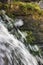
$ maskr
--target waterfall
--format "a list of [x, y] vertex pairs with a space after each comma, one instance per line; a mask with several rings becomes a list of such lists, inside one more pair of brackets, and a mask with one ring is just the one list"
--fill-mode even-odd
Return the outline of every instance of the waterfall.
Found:
[[41, 0], [40, 2], [39, 0], [39, 5], [42, 10], [43, 8], [43, 0]]
[[[12, 30], [8, 31], [8, 27], [10, 26], [6, 27], [8, 26], [4, 23], [8, 22], [11, 23], [11, 21], [14, 21], [6, 15], [4, 13], [4, 17], [3, 15], [1, 16], [0, 17], [0, 65], [38, 65], [38, 63], [35, 57], [29, 52], [25, 46], [22, 41], [19, 40], [16, 36], [11, 33], [13, 32], [9, 32]], [[11, 24], [11, 29], [13, 27]], [[18, 29], [17, 28], [17, 30], [18, 30]], [[15, 30], [14, 31], [15, 33]], [[20, 32], [20, 31], [19, 30], [19, 32]]]

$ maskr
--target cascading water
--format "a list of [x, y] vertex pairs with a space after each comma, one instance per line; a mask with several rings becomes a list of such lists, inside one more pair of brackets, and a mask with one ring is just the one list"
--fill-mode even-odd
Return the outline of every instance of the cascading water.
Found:
[[[10, 26], [6, 27], [8, 26], [4, 23], [8, 22], [11, 23], [11, 21], [14, 21], [8, 17], [6, 17], [8, 16], [4, 14], [4, 17], [3, 15], [1, 16], [0, 17], [0, 65], [38, 65], [38, 63], [35, 57], [31, 54], [30, 53], [26, 48], [24, 44], [19, 40], [18, 39], [15, 35], [11, 34], [12, 32], [10, 29], [11, 32], [8, 32], [9, 29], [6, 29]], [[11, 30], [13, 26], [11, 24]], [[15, 32], [15, 28], [14, 31], [13, 32]], [[18, 30], [18, 29], [17, 28], [17, 30]], [[19, 32], [20, 32], [20, 31], [19, 30]]]

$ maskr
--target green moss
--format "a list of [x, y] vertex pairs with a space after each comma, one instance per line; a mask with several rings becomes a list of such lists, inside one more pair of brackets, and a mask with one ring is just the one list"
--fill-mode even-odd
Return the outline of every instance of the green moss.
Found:
[[35, 40], [35, 38], [32, 32], [33, 31], [27, 31], [27, 35], [28, 34], [26, 38], [28, 43], [30, 43], [30, 44], [34, 42]]
[[[5, 9], [7, 14], [7, 13], [12, 16], [11, 17], [15, 16], [15, 15], [25, 15], [26, 17], [27, 15], [29, 16], [32, 15], [34, 19], [40, 19], [41, 17], [43, 17], [43, 10], [42, 9], [40, 9], [39, 5], [36, 3], [31, 2], [31, 3], [28, 2], [27, 4], [26, 2], [20, 2], [18, 1], [18, 2], [16, 2], [14, 1], [11, 5], [6, 3], [6, 4], [2, 4], [2, 3], [0, 3], [0, 9]], [[9, 12], [11, 12], [9, 13]], [[12, 14], [11, 13], [12, 13]], [[13, 15], [14, 14], [14, 15]]]
[[0, 10], [2, 7], [2, 3], [0, 1]]
[[25, 12], [25, 14], [28, 14], [28, 11], [32, 10], [30, 11], [34, 13], [34, 10], [36, 13], [36, 10], [38, 14], [38, 12], [41, 13], [41, 10], [38, 4], [36, 3], [32, 3], [34, 2], [28, 3], [20, 2], [16, 2], [15, 1], [14, 6], [16, 5], [20, 7], [19, 8], [23, 11], [21, 12]]

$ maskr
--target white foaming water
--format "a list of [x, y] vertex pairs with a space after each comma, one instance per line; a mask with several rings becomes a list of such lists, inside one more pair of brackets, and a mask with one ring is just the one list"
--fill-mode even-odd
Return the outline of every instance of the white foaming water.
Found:
[[[7, 65], [12, 65], [13, 63], [14, 65], [37, 65], [37, 62], [36, 59], [27, 50], [25, 47], [24, 44], [19, 41], [17, 39], [15, 39], [15, 37], [13, 35], [9, 33], [8, 30], [3, 25], [2, 23], [0, 23], [0, 56], [1, 58], [0, 59], [1, 62], [0, 62], [0, 65], [5, 65], [7, 63]], [[14, 61], [12, 62], [12, 60]], [[2, 64], [3, 62], [4, 64]], [[18, 64], [21, 63], [21, 64]], [[13, 51], [13, 52], [12, 51]], [[13, 53], [13, 54], [12, 54]]]
[[17, 27], [24, 25], [23, 24], [23, 22], [20, 18], [19, 20], [17, 19], [14, 25]]
[[[3, 23], [2, 24], [0, 20], [0, 65], [38, 65], [36, 58], [31, 54], [30, 53], [26, 48], [24, 44], [13, 36], [14, 35], [10, 34], [10, 31], [9, 33], [6, 27], [5, 27]], [[3, 22], [4, 22], [4, 21], [3, 20]], [[14, 30], [14, 32], [15, 32], [15, 31]]]

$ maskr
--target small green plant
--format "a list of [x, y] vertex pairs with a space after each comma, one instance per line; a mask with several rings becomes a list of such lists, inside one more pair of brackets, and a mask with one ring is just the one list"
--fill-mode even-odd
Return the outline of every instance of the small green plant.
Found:
[[27, 35], [28, 34], [26, 38], [27, 38], [27, 42], [29, 43], [33, 43], [35, 41], [35, 37], [33, 35], [32, 31], [27, 31]]

